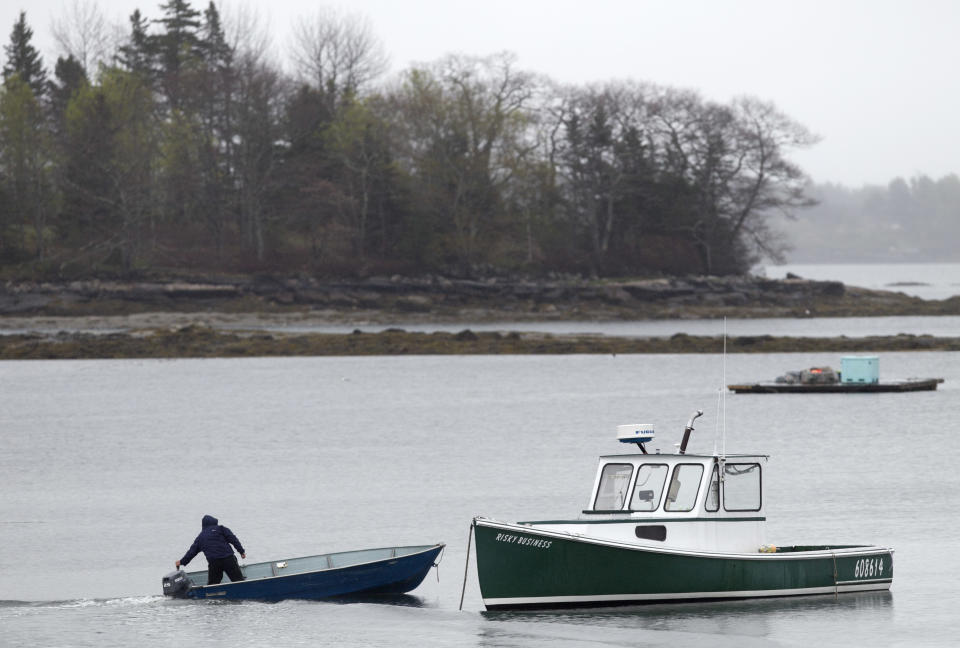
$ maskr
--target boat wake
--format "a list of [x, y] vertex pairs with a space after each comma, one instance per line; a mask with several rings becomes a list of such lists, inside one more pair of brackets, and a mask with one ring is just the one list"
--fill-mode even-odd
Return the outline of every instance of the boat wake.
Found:
[[164, 600], [163, 595], [142, 596], [96, 599], [79, 599], [44, 601], [0, 600], [0, 608], [32, 608], [36, 609], [49, 608], [62, 609], [96, 607], [124, 607], [155, 604]]

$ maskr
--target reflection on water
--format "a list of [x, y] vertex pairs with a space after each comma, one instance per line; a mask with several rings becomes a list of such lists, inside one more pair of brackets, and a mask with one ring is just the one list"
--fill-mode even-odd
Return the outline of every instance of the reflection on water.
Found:
[[341, 604], [360, 604], [387, 605], [415, 608], [422, 608], [435, 607], [435, 605], [427, 602], [421, 597], [409, 594], [378, 594], [376, 595], [338, 597], [334, 599], [327, 599], [324, 601], [310, 601], [316, 603], [321, 602], [325, 602]]
[[[427, 601], [421, 597], [410, 594], [370, 594], [327, 598], [321, 599], [301, 599], [293, 598], [277, 600], [235, 599], [218, 599], [214, 598], [194, 600], [190, 599], [175, 599], [164, 596], [156, 597], [142, 597], [149, 602], [159, 602], [177, 605], [258, 605], [274, 606], [292, 602], [301, 603], [308, 605], [358, 605], [391, 606], [411, 608], [425, 608], [436, 607], [436, 605]], [[90, 600], [77, 603], [102, 604], [105, 601]]]
[[838, 633], [854, 619], [868, 613], [873, 623], [888, 625], [894, 597], [890, 592], [865, 592], [835, 596], [831, 595], [710, 602], [699, 602], [558, 610], [483, 612], [482, 616], [490, 623], [481, 632], [481, 645], [510, 645], [526, 636], [549, 637], [553, 640], [588, 643], [616, 644], [625, 641], [630, 644], [680, 646], [711, 645], [721, 637], [737, 641], [737, 645], [766, 645], [803, 632], [809, 618], [824, 629], [836, 625]]
[[842, 610], [875, 610], [893, 607], [893, 593], [889, 591], [850, 593], [839, 595], [822, 595], [718, 601], [704, 601], [665, 604], [661, 603], [597, 608], [587, 608], [544, 610], [485, 611], [481, 614], [490, 621], [512, 621], [516, 620], [545, 622], [625, 625], [632, 623], [640, 623], [648, 628], [650, 624], [668, 624], [687, 623], [693, 620], [732, 617], [739, 619], [752, 615], [762, 618], [779, 614], [801, 615]]

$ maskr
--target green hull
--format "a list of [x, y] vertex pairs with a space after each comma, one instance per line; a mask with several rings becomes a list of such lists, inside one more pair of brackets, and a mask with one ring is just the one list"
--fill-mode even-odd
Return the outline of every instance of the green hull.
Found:
[[489, 609], [603, 605], [707, 599], [805, 595], [889, 589], [893, 577], [892, 550], [879, 547], [798, 547], [773, 553], [730, 554], [642, 547], [478, 519], [475, 523], [476, 553], [479, 584], [485, 606]]

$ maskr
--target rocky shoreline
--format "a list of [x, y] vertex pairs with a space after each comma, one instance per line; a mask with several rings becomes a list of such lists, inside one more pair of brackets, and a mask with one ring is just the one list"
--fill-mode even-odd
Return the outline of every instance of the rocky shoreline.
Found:
[[577, 319], [596, 320], [729, 317], [784, 317], [960, 314], [960, 297], [931, 302], [897, 292], [869, 290], [847, 286], [840, 282], [793, 279], [774, 280], [757, 277], [686, 277], [608, 281], [565, 278], [542, 280], [491, 278], [483, 280], [456, 279], [434, 276], [415, 278], [395, 276], [352, 280], [323, 281], [308, 277], [213, 278], [139, 281], [91, 280], [56, 283], [10, 282], [0, 285], [0, 317], [71, 316], [118, 316], [154, 312], [260, 313], [315, 313], [327, 321], [396, 321], [399, 315], [408, 321], [462, 322]]
[[[507, 354], [562, 353], [713, 353], [722, 350], [722, 338], [681, 334], [659, 338], [627, 338], [599, 335], [469, 331], [467, 325], [486, 322], [627, 321], [666, 319], [960, 314], [960, 297], [930, 302], [901, 293], [853, 288], [836, 281], [772, 280], [756, 277], [698, 277], [610, 281], [571, 279], [532, 280], [504, 279], [470, 280], [429, 277], [415, 279], [398, 277], [328, 282], [307, 278], [258, 277], [192, 280], [110, 281], [92, 280], [61, 283], [7, 283], [0, 286], [0, 359], [226, 357], [298, 355]], [[808, 338], [765, 335], [729, 338], [728, 352], [841, 352], [915, 350], [960, 350], [960, 338], [905, 335], [853, 338]], [[399, 330], [397, 322], [409, 324], [464, 324], [460, 333], [442, 332], [424, 333]], [[294, 332], [323, 324], [357, 329], [351, 334]], [[361, 333], [360, 328], [394, 326], [380, 333]]]
[[[562, 335], [510, 332], [475, 332], [465, 329], [457, 333], [442, 332], [426, 333], [390, 329], [376, 333], [363, 333], [359, 329], [349, 334], [299, 334], [256, 332], [228, 332], [192, 325], [172, 330], [158, 330], [133, 333], [61, 333], [56, 335], [18, 334], [0, 336], [0, 359], [84, 359], [289, 356], [530, 354], [719, 353], [725, 348], [723, 337], [677, 334], [670, 337], [633, 338], [580, 334]], [[960, 351], [960, 337], [901, 335], [890, 336], [814, 338], [764, 335], [733, 337], [726, 340], [726, 351], [730, 353], [930, 351]]]

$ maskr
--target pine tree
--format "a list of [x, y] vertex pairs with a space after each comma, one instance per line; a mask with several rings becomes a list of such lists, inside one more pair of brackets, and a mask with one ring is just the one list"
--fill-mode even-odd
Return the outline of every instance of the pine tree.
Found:
[[232, 64], [233, 52], [226, 40], [219, 12], [212, 0], [205, 11], [200, 46], [204, 58], [210, 66], [216, 69], [221, 69]]
[[149, 37], [150, 45], [157, 54], [158, 58], [161, 83], [171, 108], [177, 110], [183, 109], [186, 99], [185, 77], [194, 63], [202, 57], [200, 40], [198, 34], [200, 27], [200, 12], [192, 8], [189, 2], [182, 0], [170, 0], [159, 8], [164, 11], [164, 17], [154, 21], [163, 26], [163, 32]]
[[199, 52], [202, 58], [202, 66], [193, 82], [200, 84], [193, 90], [198, 102], [198, 113], [203, 130], [204, 142], [200, 149], [202, 173], [204, 178], [203, 187], [206, 205], [205, 214], [206, 223], [213, 235], [218, 255], [222, 254], [225, 245], [224, 238], [230, 219], [228, 212], [231, 206], [233, 154], [233, 111], [235, 72], [233, 65], [233, 52], [226, 40], [219, 13], [212, 0], [203, 14], [203, 22], [199, 34]]
[[219, 137], [225, 139], [224, 145], [229, 149], [230, 143], [230, 124], [232, 117], [232, 95], [234, 91], [235, 71], [233, 64], [233, 51], [226, 40], [218, 11], [212, 1], [204, 13], [203, 25], [199, 35], [198, 50], [202, 58], [202, 66], [194, 82], [197, 87], [193, 89], [199, 100], [201, 117], [211, 139]]
[[62, 135], [64, 128], [64, 119], [68, 103], [78, 90], [89, 82], [82, 65], [72, 54], [66, 58], [58, 57], [55, 67], [55, 81], [51, 83], [49, 88], [50, 96], [50, 106], [53, 118], [53, 126], [57, 135]]
[[125, 69], [137, 75], [142, 79], [148, 79], [152, 76], [153, 70], [152, 60], [153, 54], [150, 38], [147, 33], [149, 21], [143, 17], [139, 10], [135, 10], [130, 17], [131, 30], [129, 41], [119, 48], [118, 62]]
[[31, 42], [33, 31], [26, 23], [25, 12], [21, 11], [12, 31], [9, 44], [4, 49], [7, 61], [3, 69], [3, 77], [5, 81], [16, 75], [24, 82], [28, 84], [36, 97], [41, 97], [46, 91], [46, 72], [43, 66], [42, 58]]
[[[5, 200], [0, 210], [6, 212], [0, 225], [13, 226], [17, 233], [13, 245], [26, 255], [33, 248], [39, 261], [44, 261], [47, 220], [54, 198], [50, 169], [50, 139], [42, 105], [32, 88], [14, 72], [5, 82], [0, 93], [0, 167], [3, 171], [0, 180]], [[4, 236], [1, 242], [4, 246], [12, 246]], [[0, 238], [5, 234], [0, 230]]]

